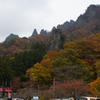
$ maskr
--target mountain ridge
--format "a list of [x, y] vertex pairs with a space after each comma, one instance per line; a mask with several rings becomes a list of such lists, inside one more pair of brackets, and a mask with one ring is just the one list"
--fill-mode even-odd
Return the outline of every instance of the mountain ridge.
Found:
[[[61, 29], [62, 30], [68, 28], [69, 28], [74, 25], [78, 26], [77, 27], [82, 25], [83, 23], [87, 21], [87, 22], [94, 18], [95, 11], [99, 9], [100, 7], [100, 5], [92, 5], [94, 4], [90, 5], [89, 8], [88, 6], [84, 14], [82, 14], [78, 17], [76, 21], [72, 20], [68, 21], [66, 21], [62, 24], [58, 24], [57, 26], [53, 26], [51, 31], [49, 32], [46, 31], [48, 30], [41, 29], [40, 33], [39, 34], [47, 34], [52, 32], [52, 30], [57, 29]], [[37, 31], [35, 28], [31, 36], [33, 36], [38, 35]], [[14, 37], [10, 37], [9, 36], [7, 37], [5, 38], [9, 38], [8, 37], [11, 39], [12, 38]], [[15, 35], [15, 37], [16, 37], [16, 36]], [[5, 39], [5, 40], [6, 40], [7, 39]]]
[[[26, 50], [29, 50], [31, 46], [32, 43], [41, 42], [45, 42], [46, 44], [47, 49], [48, 47], [47, 51], [52, 50], [56, 47], [58, 49], [57, 45], [58, 46], [59, 46], [63, 48], [64, 41], [65, 42], [67, 42], [75, 40], [79, 38], [82, 38], [89, 39], [90, 35], [95, 34], [100, 31], [100, 6], [96, 5], [90, 5], [87, 9], [85, 13], [81, 15], [77, 18], [76, 22], [73, 23], [73, 25], [63, 29], [60, 29], [61, 33], [61, 34], [60, 36], [59, 34], [59, 38], [55, 38], [58, 37], [57, 35], [53, 35], [53, 30], [58, 29], [55, 27], [53, 27], [51, 32], [47, 32], [46, 30], [42, 29], [43, 32], [42, 33], [40, 32], [42, 34], [38, 34], [35, 28], [32, 34], [34, 35], [27, 38], [17, 38], [14, 40], [10, 40], [5, 42], [1, 44], [0, 45], [1, 49], [0, 53], [3, 54], [6, 52], [9, 54], [10, 49], [11, 50], [12, 53], [12, 51], [15, 47], [17, 49], [13, 52], [15, 52], [19, 51], [18, 52]], [[61, 40], [63, 41], [60, 41], [61, 43], [58, 42], [61, 37]], [[56, 42], [60, 44], [59, 45], [56, 44], [54, 43]], [[71, 22], [70, 20], [69, 24]], [[62, 25], [65, 23], [61, 24]], [[53, 47], [52, 49], [50, 48]], [[34, 32], [35, 30], [35, 34]], [[54, 46], [53, 44], [54, 44], [55, 44]], [[12, 48], [13, 48], [12, 50], [11, 49]], [[44, 32], [46, 33], [43, 33]]]

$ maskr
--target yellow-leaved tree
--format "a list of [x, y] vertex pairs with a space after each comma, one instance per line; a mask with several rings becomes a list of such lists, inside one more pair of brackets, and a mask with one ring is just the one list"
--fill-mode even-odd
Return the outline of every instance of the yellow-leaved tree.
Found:
[[26, 71], [26, 77], [30, 78], [30, 80], [37, 82], [39, 84], [45, 84], [50, 82], [52, 78], [50, 71], [46, 68], [41, 65], [42, 64], [36, 63], [34, 66]]

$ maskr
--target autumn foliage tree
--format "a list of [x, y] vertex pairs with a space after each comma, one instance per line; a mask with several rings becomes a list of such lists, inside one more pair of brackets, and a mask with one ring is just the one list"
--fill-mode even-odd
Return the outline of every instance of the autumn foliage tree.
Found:
[[65, 82], [55, 82], [55, 84], [56, 85], [52, 86], [52, 90], [53, 89], [55, 90], [53, 91], [55, 95], [56, 98], [64, 98], [65, 97], [66, 98], [70, 96], [74, 97], [75, 99], [75, 97], [88, 94], [89, 86], [81, 81], [79, 81], [74, 79], [69, 81], [65, 80], [63, 81]]
[[62, 82], [55, 81], [55, 85], [54, 85], [51, 87], [53, 91], [53, 92], [52, 95], [53, 93], [53, 98], [62, 98], [66, 97], [66, 94], [64, 89], [63, 84]]
[[40, 98], [41, 96], [40, 100], [48, 100], [53, 98], [53, 90], [51, 89], [47, 90], [49, 89], [44, 90], [40, 91]]
[[42, 66], [48, 69], [51, 74], [53, 70], [53, 68], [52, 64], [50, 60], [51, 59], [45, 59], [47, 60], [43, 59], [40, 63]]
[[52, 77], [48, 69], [42, 66], [42, 65], [38, 63], [37, 62], [34, 66], [26, 71], [26, 77], [30, 78], [30, 80], [35, 81], [39, 84], [46, 84], [51, 81]]
[[88, 85], [80, 81], [74, 79], [68, 82], [63, 84], [63, 86], [66, 91], [65, 93], [69, 96], [75, 97], [83, 95], [86, 95], [88, 91], [89, 88]]
[[94, 96], [100, 97], [100, 77], [97, 78], [97, 79], [90, 83], [89, 84], [90, 88], [89, 92]]
[[0, 55], [0, 72], [1, 70], [0, 75], [0, 81], [1, 79], [0, 85], [2, 85], [2, 82], [4, 74], [4, 70], [3, 63]]
[[48, 59], [53, 60], [55, 59], [58, 53], [57, 51], [51, 51], [50, 53], [49, 51], [48, 58]]
[[66, 48], [66, 49], [60, 51], [58, 55], [59, 56], [63, 59], [66, 59], [66, 65], [76, 65], [81, 63], [81, 60], [79, 59], [79, 55], [76, 50], [70, 48]]
[[12, 81], [12, 82], [13, 91], [16, 92], [19, 88], [20, 90], [21, 83], [18, 81], [20, 81], [20, 77], [14, 77]]

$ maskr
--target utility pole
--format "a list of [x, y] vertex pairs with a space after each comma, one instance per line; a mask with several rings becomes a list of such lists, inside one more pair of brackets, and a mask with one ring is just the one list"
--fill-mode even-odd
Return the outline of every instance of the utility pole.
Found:
[[39, 96], [39, 83], [38, 85], [38, 98]]
[[55, 78], [53, 78], [53, 99], [55, 99]]

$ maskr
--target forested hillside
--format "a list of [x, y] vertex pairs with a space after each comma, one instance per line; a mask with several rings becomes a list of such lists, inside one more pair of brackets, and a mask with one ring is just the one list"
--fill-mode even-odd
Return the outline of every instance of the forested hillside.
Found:
[[90, 5], [86, 10], [86, 12], [82, 15], [79, 16], [74, 25], [70, 28], [65, 29], [64, 28], [63, 33], [66, 34], [66, 39], [67, 37], [66, 41], [69, 42], [67, 41], [72, 41], [79, 38], [84, 38], [88, 39], [89, 38], [91, 34], [96, 34], [100, 29], [100, 6], [99, 5], [95, 6], [97, 5]]
[[10, 55], [16, 53], [24, 52], [25, 51], [29, 51], [30, 50], [33, 43], [35, 43], [39, 42], [39, 43], [43, 42], [48, 43], [45, 41], [49, 41], [50, 39], [51, 34], [46, 35], [44, 34], [41, 34], [27, 38], [26, 37], [20, 38], [14, 38], [8, 41], [3, 42], [5, 43], [0, 43], [0, 52], [1, 56], [6, 55]]
[[[63, 98], [71, 96], [74, 97], [83, 95], [94, 96], [100, 97], [100, 6], [98, 5], [90, 5], [84, 14], [78, 17], [77, 21], [73, 25], [68, 28], [64, 29], [55, 29], [49, 34], [41, 34], [27, 38], [26, 37], [22, 38], [15, 38], [0, 44], [0, 55], [1, 53], [0, 62], [0, 71], [1, 69], [0, 78], [0, 85], [3, 86], [12, 86], [14, 92], [18, 93], [18, 97], [23, 97], [28, 98], [26, 97], [32, 96], [34, 89], [36, 95], [38, 94], [37, 87], [38, 86], [40, 86], [39, 97], [40, 95], [41, 100], [48, 100], [54, 96], [54, 97], [59, 98]], [[29, 90], [30, 88], [30, 92], [24, 92]]]

